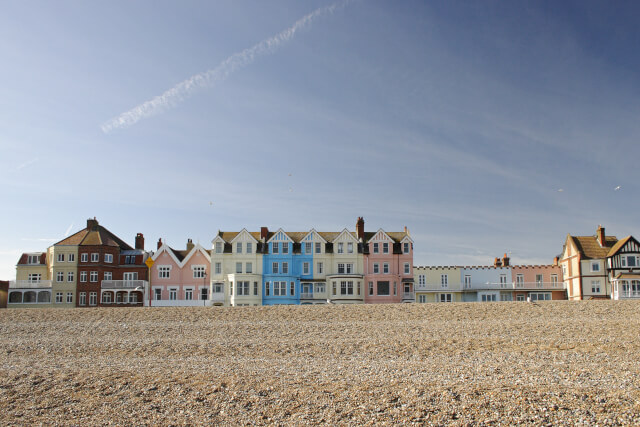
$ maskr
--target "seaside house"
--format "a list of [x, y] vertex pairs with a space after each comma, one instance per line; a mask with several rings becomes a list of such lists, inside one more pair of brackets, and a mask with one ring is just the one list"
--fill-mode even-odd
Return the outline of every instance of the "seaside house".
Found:
[[556, 257], [553, 264], [549, 265], [514, 265], [511, 267], [512, 275], [511, 279], [513, 288], [513, 299], [516, 301], [531, 301], [562, 300], [567, 299], [562, 280], [562, 270], [558, 263], [558, 258]]
[[420, 303], [435, 302], [462, 302], [462, 294], [461, 268], [454, 266], [417, 266], [413, 268], [416, 302]]
[[488, 266], [466, 266], [461, 268], [461, 277], [463, 292], [462, 300], [466, 302], [478, 301], [483, 302], [513, 301], [513, 286], [511, 282], [512, 275], [511, 271], [510, 260], [505, 253], [503, 259], [495, 258], [494, 265]]
[[615, 300], [635, 298], [640, 298], [640, 244], [633, 236], [628, 236], [615, 243], [607, 254], [607, 264], [608, 278], [612, 286], [611, 298]]
[[[53, 289], [49, 274], [50, 274], [47, 262], [47, 252], [33, 252], [31, 253], [23, 253], [20, 257], [16, 266], [16, 281], [9, 281], [8, 298], [8, 307], [52, 307], [52, 295]], [[73, 300], [74, 290], [66, 291], [71, 293], [71, 299]], [[55, 292], [63, 292], [58, 285]], [[66, 273], [62, 270], [62, 279]]]

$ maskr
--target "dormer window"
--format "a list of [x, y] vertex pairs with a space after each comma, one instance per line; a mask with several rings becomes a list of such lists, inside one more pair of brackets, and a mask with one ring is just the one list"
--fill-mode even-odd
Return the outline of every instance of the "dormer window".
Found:
[[272, 245], [272, 253], [274, 254], [278, 254], [279, 252], [279, 243], [277, 242], [273, 242]]
[[283, 244], [282, 242], [282, 253], [284, 254], [288, 254], [289, 252], [289, 244], [288, 242], [284, 242]]
[[315, 252], [316, 254], [320, 254], [321, 252], [321, 244], [320, 242], [316, 242], [315, 245]]
[[377, 254], [378, 252], [379, 254], [379, 243], [373, 243], [373, 253]]
[[599, 272], [600, 270], [600, 266], [599, 262], [595, 261], [592, 261], [591, 264], [591, 272]]
[[251, 254], [252, 252], [252, 244], [251, 242], [247, 242], [246, 245], [246, 252], [247, 254]]
[[348, 242], [347, 245], [347, 253], [353, 253], [353, 244], [352, 242]]
[[218, 255], [219, 254], [223, 253], [223, 246], [222, 242], [216, 242], [215, 247], [215, 251]]
[[344, 253], [344, 246], [343, 242], [339, 242], [338, 244], [337, 253], [340, 254]]
[[40, 257], [37, 255], [28, 255], [28, 264], [38, 264], [40, 263], [39, 260]]
[[312, 248], [312, 243], [310, 242], [306, 242], [305, 245], [305, 254], [311, 254]]
[[387, 242], [383, 243], [383, 253], [387, 254], [388, 252], [389, 254], [389, 243], [385, 243]]
[[242, 243], [240, 242], [239, 241], [236, 245], [236, 253], [241, 254], [242, 252]]
[[407, 242], [406, 241], [403, 245], [403, 251], [406, 255], [407, 254], [410, 252], [410, 244]]

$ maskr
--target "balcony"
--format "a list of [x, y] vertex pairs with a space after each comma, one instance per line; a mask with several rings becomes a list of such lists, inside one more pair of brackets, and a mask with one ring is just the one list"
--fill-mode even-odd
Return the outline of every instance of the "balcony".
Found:
[[404, 292], [403, 295], [403, 301], [415, 301], [415, 293], [413, 292]]
[[223, 303], [225, 298], [224, 292], [213, 292], [211, 295], [211, 301], [214, 303]]
[[143, 291], [147, 286], [149, 282], [142, 280], [103, 280], [101, 283], [101, 289], [115, 289], [132, 290], [136, 290]]
[[52, 289], [52, 280], [36, 280], [38, 281], [30, 280], [17, 280], [15, 281], [9, 281], [9, 289]]
[[314, 298], [314, 294], [312, 292], [310, 293], [308, 292], [304, 293], [304, 292], [300, 294], [301, 299], [312, 299]]
[[511, 282], [512, 289], [519, 290], [553, 289], [562, 290], [562, 282]]

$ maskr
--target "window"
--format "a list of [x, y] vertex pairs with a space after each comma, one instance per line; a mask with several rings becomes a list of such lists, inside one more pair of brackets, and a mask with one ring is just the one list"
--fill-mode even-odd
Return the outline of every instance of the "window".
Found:
[[64, 262], [64, 258], [65, 258], [63, 253], [59, 253], [57, 256], [57, 261], [60, 262]]
[[369, 282], [368, 288], [369, 290], [369, 294], [371, 297], [374, 293], [374, 287], [373, 282]]
[[75, 255], [74, 253], [70, 253], [69, 255], [68, 253], [68, 262], [74, 262], [75, 260]]
[[345, 264], [343, 263], [338, 263], [338, 274], [345, 274]]
[[80, 274], [80, 282], [87, 282], [87, 273], [86, 271], [82, 271]]
[[497, 299], [496, 294], [483, 294], [481, 297], [481, 301], [484, 302], [493, 302], [497, 301]]
[[251, 294], [249, 294], [250, 286], [250, 282], [248, 281], [237, 281], [236, 284], [236, 290], [237, 288], [236, 296], [247, 296]]
[[377, 282], [377, 295], [382, 296], [389, 296], [390, 294], [390, 286], [389, 281], [381, 281]]
[[223, 246], [222, 242], [216, 242], [215, 245], [215, 252], [216, 254], [220, 254], [223, 253]]
[[388, 274], [389, 272], [389, 265], [388, 263], [384, 263], [383, 266], [383, 272], [384, 274]]
[[63, 282], [64, 280], [64, 272], [60, 272], [60, 270], [57, 274], [56, 281], [59, 282]]
[[[200, 299], [204, 301], [207, 300], [208, 300], [208, 293], [209, 289], [205, 287], [202, 287], [200, 290]], [[222, 292], [221, 290], [220, 292]]]
[[322, 262], [318, 262], [317, 265], [317, 274], [323, 274], [323, 264]]
[[88, 262], [88, 254], [86, 253], [82, 253], [81, 256], [81, 262]]
[[600, 270], [600, 266], [598, 261], [592, 261], [591, 264], [591, 272], [599, 272]]
[[310, 263], [308, 262], [304, 262], [303, 265], [303, 274], [305, 275], [309, 275], [310, 273]]
[[332, 295], [337, 295], [337, 288], [336, 281], [332, 281]]
[[247, 242], [246, 245], [246, 252], [247, 254], [251, 254], [252, 252], [252, 244], [251, 242]]
[[92, 253], [91, 256], [91, 262], [98, 262], [99, 260], [99, 253]]
[[344, 253], [344, 243], [339, 241], [337, 249], [337, 253], [340, 254]]
[[104, 272], [104, 280], [112, 280], [112, 272], [108, 271]]
[[524, 275], [522, 274], [517, 274], [516, 279], [516, 287], [519, 288], [523, 288], [524, 286]]
[[536, 287], [541, 288], [543, 287], [543, 275], [541, 274], [536, 274]]
[[555, 274], [553, 274], [549, 277], [551, 277], [551, 283], [552, 287], [557, 287], [558, 285], [558, 276]]
[[353, 295], [353, 281], [341, 281], [341, 295]]
[[277, 274], [279, 271], [279, 267], [278, 262], [273, 262], [272, 265], [272, 272], [273, 274]]
[[71, 292], [67, 292], [67, 294], [66, 303], [70, 303], [69, 304], [73, 303], [73, 293]]
[[107, 263], [112, 263], [113, 261], [113, 255], [111, 254], [105, 254], [104, 257], [104, 262]]
[[439, 302], [447, 302], [449, 303], [452, 302], [452, 294], [450, 293], [443, 293], [445, 294], [440, 294]]
[[41, 258], [37, 255], [28, 255], [28, 259], [27, 263], [30, 264], [38, 264], [40, 263], [39, 258]]
[[177, 300], [177, 288], [170, 288], [169, 291], [169, 300]]
[[374, 274], [378, 274], [379, 272], [379, 263], [374, 263], [373, 266], [373, 272]]
[[245, 265], [245, 273], [252, 273], [252, 262], [247, 262]]
[[255, 282], [254, 280], [254, 291], [253, 289], [254, 296], [257, 296], [258, 294], [258, 282]]
[[506, 274], [500, 274], [499, 278], [500, 286], [501, 289], [506, 289], [507, 287], [507, 279]]
[[410, 274], [410, 263], [404, 263], [404, 274]]
[[592, 293], [600, 293], [600, 281], [598, 280], [592, 280], [591, 283], [592, 289]]
[[94, 283], [98, 281], [98, 272], [96, 271], [91, 271], [90, 274], [90, 282], [94, 282]]
[[156, 300], [160, 300], [162, 299], [161, 294], [162, 294], [162, 290], [159, 288], [155, 288], [154, 291], [154, 299]]
[[185, 300], [193, 300], [193, 289], [185, 289]]
[[79, 295], [78, 304], [82, 306], [86, 305], [86, 292], [80, 292]]
[[110, 292], [106, 292], [102, 293], [102, 303], [105, 304], [111, 304], [112, 300], [112, 293]]
[[407, 242], [406, 241], [403, 245], [403, 251], [406, 255], [407, 254], [410, 252], [410, 244]]
[[282, 265], [282, 273], [284, 274], [288, 274], [288, 262], [283, 262]]
[[375, 254], [379, 253], [379, 243], [373, 243], [373, 253]]
[[68, 272], [67, 277], [67, 281], [70, 282], [74, 282], [74, 272]]
[[273, 295], [276, 296], [285, 296], [286, 294], [286, 282], [282, 281], [278, 281], [280, 282], [273, 282]]
[[472, 285], [471, 276], [472, 275], [465, 275], [464, 278], [464, 288], [466, 289], [470, 289]]
[[138, 295], [137, 292], [133, 292], [129, 294], [129, 303], [134, 304], [136, 304], [138, 299]]
[[394, 282], [393, 289], [393, 295], [396, 296], [397, 294], [397, 284], [398, 283]]
[[55, 303], [62, 303], [63, 301], [63, 293], [61, 292], [56, 292], [55, 301]]
[[441, 287], [443, 288], [447, 288], [448, 286], [448, 274], [441, 274]]
[[521, 302], [526, 300], [525, 295], [521, 294], [517, 294], [516, 297], [516, 301]]
[[89, 305], [92, 306], [96, 306], [97, 304], [97, 292], [90, 292], [89, 295]]
[[295, 282], [290, 282], [290, 295], [293, 296], [295, 295]]
[[272, 245], [272, 253], [275, 254], [279, 253], [279, 243], [277, 242], [273, 242]]
[[242, 242], [237, 242], [236, 247], [236, 253], [241, 254], [242, 252]]
[[325, 291], [325, 283], [316, 283], [315, 286], [315, 292], [318, 293], [324, 293]]
[[171, 278], [170, 277], [170, 273], [171, 267], [169, 266], [158, 266], [158, 278], [165, 279]]
[[31, 283], [39, 283], [41, 280], [41, 274], [39, 273], [30, 273], [28, 276], [28, 282]]
[[621, 266], [624, 267], [635, 267], [639, 265], [640, 264], [638, 261], [637, 257], [634, 255], [629, 255], [625, 256], [621, 256]]
[[134, 255], [128, 255], [126, 256], [125, 257], [125, 264], [135, 264], [136, 262], [136, 256]]
[[305, 245], [305, 254], [311, 254], [312, 248], [312, 243], [310, 242], [306, 242]]
[[352, 242], [348, 242], [347, 245], [347, 253], [353, 253], [353, 244]]
[[420, 295], [418, 295], [418, 302], [421, 303], [426, 303], [426, 295], [422, 294]]
[[385, 242], [384, 244], [383, 242], [383, 253], [385, 254], [389, 253], [389, 243]]
[[265, 284], [265, 296], [269, 296], [270, 294], [270, 284], [271, 283], [267, 282]]
[[216, 262], [215, 265], [215, 274], [221, 274], [221, 264], [220, 262]]
[[123, 275], [123, 280], [126, 281], [133, 281], [138, 279], [137, 272], [124, 272]]
[[533, 292], [528, 294], [531, 299], [531, 301], [538, 301], [551, 300], [551, 293], [545, 292]]
[[284, 254], [288, 254], [289, 252], [289, 243], [287, 242], [283, 242], [282, 245], [282, 253]]
[[206, 277], [205, 266], [199, 265], [193, 267], [193, 278], [204, 278]]
[[242, 273], [242, 262], [236, 262], [236, 273]]
[[320, 242], [316, 242], [315, 245], [315, 252], [316, 254], [320, 254], [321, 252], [321, 244]]

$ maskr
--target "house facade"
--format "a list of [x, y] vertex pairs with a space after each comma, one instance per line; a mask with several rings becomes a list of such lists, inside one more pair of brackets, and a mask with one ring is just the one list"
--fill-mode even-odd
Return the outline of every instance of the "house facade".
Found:
[[326, 278], [327, 302], [335, 304], [346, 304], [363, 303], [365, 298], [364, 279], [364, 265], [363, 244], [354, 233], [345, 229], [339, 233], [325, 233], [325, 236], [329, 242], [326, 246], [326, 252], [329, 256], [326, 265], [327, 269]]
[[564, 285], [569, 300], [604, 299], [612, 296], [611, 282], [607, 270], [607, 256], [618, 240], [615, 236], [606, 236], [604, 227], [598, 226], [595, 236], [577, 236], [567, 235], [560, 260], [560, 265], [562, 269]]
[[463, 291], [463, 301], [468, 302], [476, 301], [483, 302], [513, 301], [513, 285], [511, 281], [512, 273], [509, 258], [505, 255], [502, 259], [496, 258], [493, 265], [489, 266], [467, 266], [461, 268], [461, 279]]
[[462, 293], [461, 268], [454, 266], [417, 266], [413, 268], [416, 303], [449, 302], [460, 302], [463, 300]]
[[[33, 252], [31, 253], [23, 253], [20, 257], [16, 266], [16, 280], [9, 282], [8, 297], [8, 307], [50, 307], [52, 303], [53, 287], [50, 278], [46, 252]], [[56, 292], [61, 292], [58, 286]]]
[[607, 264], [608, 278], [612, 287], [611, 298], [615, 300], [628, 299], [636, 299], [640, 298], [640, 243], [632, 236], [628, 236], [623, 239], [619, 240], [611, 249], [607, 255]]
[[562, 274], [562, 270], [558, 263], [557, 257], [552, 265], [514, 265], [511, 267], [512, 275], [511, 279], [513, 288], [513, 300], [518, 301], [535, 301], [562, 300], [566, 299], [566, 292], [563, 285]]
[[178, 306], [204, 306], [211, 305], [210, 292], [210, 272], [211, 260], [209, 251], [202, 247], [199, 243], [194, 245], [191, 239], [188, 239], [185, 250], [176, 250], [160, 240], [158, 244], [158, 249], [152, 258], [154, 262], [150, 270], [150, 287], [151, 291], [149, 305], [157, 307]]

